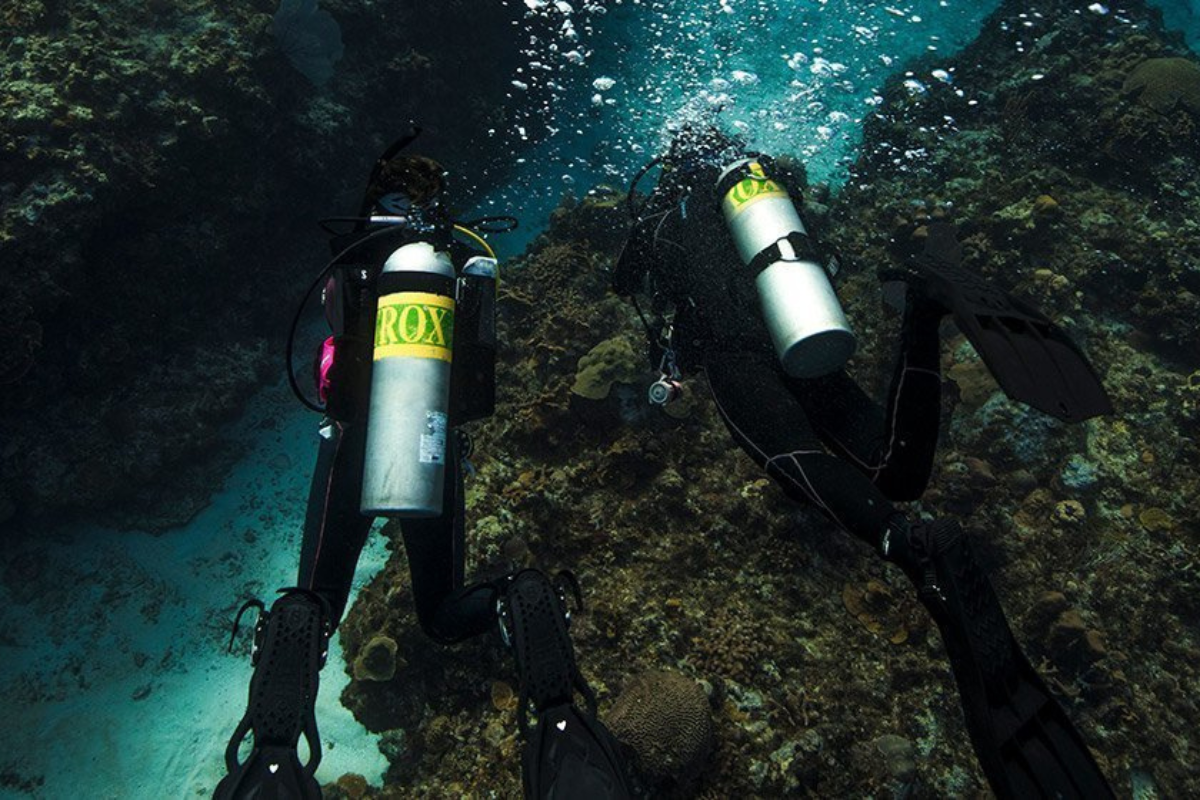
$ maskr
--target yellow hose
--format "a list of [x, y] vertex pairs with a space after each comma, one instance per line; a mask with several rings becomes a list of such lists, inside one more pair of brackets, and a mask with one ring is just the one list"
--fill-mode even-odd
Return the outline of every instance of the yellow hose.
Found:
[[466, 236], [475, 242], [487, 253], [489, 257], [496, 261], [496, 272], [495, 276], [497, 287], [499, 286], [500, 280], [499, 260], [494, 251], [484, 238], [474, 231], [463, 226], [455, 224], [453, 227], [456, 231]]

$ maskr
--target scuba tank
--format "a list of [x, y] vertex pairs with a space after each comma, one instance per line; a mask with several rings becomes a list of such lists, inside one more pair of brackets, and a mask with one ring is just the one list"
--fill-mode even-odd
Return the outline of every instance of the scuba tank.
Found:
[[827, 274], [819, 264], [797, 210], [784, 186], [765, 173], [772, 163], [764, 157], [743, 158], [729, 165], [717, 180], [717, 194], [721, 199], [722, 211], [742, 261], [753, 270], [764, 319], [785, 372], [796, 378], [815, 378], [842, 368], [856, 348], [856, 341]]
[[455, 425], [491, 416], [495, 407], [496, 319], [496, 293], [497, 259], [476, 255], [467, 261], [458, 280], [455, 327], [456, 346], [452, 374], [452, 420]]
[[454, 267], [448, 254], [425, 242], [415, 242], [396, 249], [385, 262], [377, 283], [378, 295], [364, 467], [360, 510], [366, 515], [398, 517], [435, 517], [441, 514], [446, 461], [456, 283]]

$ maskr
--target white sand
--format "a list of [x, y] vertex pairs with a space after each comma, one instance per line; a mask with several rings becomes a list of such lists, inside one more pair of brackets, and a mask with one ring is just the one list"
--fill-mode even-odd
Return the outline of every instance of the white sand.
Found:
[[[38, 798], [175, 798], [209, 796], [223, 773], [224, 746], [245, 708], [251, 669], [248, 658], [225, 652], [233, 610], [250, 595], [270, 600], [276, 588], [295, 583], [307, 489], [316, 452], [318, 416], [303, 411], [281, 386], [260, 395], [233, 433], [252, 445], [209, 507], [187, 526], [160, 536], [81, 527], [57, 533], [35, 548], [50, 562], [30, 602], [18, 606], [8, 588], [0, 588], [0, 683], [6, 724], [0, 725], [0, 775], [45, 779], [31, 794]], [[376, 741], [337, 700], [348, 680], [335, 635], [316, 710], [325, 755], [316, 777], [323, 783], [355, 771], [377, 786], [387, 765]], [[381, 567], [387, 554], [377, 533], [360, 559], [355, 590]], [[249, 638], [255, 615], [250, 611], [243, 620], [240, 640]], [[30, 797], [27, 793], [0, 788], [0, 797]], [[259, 427], [267, 419], [275, 421], [275, 431]]]

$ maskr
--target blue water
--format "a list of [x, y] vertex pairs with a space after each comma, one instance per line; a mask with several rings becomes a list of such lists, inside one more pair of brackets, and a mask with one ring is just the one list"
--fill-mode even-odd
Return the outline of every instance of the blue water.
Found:
[[[811, 182], [842, 182], [860, 141], [862, 123], [879, 101], [878, 88], [905, 60], [924, 53], [946, 56], [936, 65], [952, 80], [954, 52], [972, 39], [996, 1], [926, 0], [904, 4], [856, 3], [849, 0], [791, 3], [738, 0], [701, 4], [684, 0], [626, 0], [610, 5], [607, 13], [565, 12], [548, 2], [529, 13], [572, 22], [579, 39], [564, 35], [537, 44], [524, 73], [513, 79], [533, 89], [539, 81], [561, 87], [540, 114], [553, 133], [543, 143], [510, 156], [520, 166], [509, 184], [481, 198], [480, 213], [510, 213], [517, 208], [526, 222], [522, 233], [504, 237], [499, 246], [509, 254], [521, 251], [566, 190], [580, 196], [601, 183], [624, 191], [631, 175], [669, 142], [673, 129], [689, 120], [714, 121], [745, 136], [751, 146], [767, 152], [799, 155], [807, 162]], [[514, 87], [509, 96], [517, 104], [526, 90]], [[921, 82], [940, 79], [928, 73], [913, 78]], [[583, 60], [564, 56], [575, 51]]]
[[[208, 507], [187, 525], [162, 535], [85, 525], [56, 532], [33, 549], [43, 564], [40, 581], [18, 598], [0, 584], [0, 628], [13, 640], [0, 647], [3, 664], [0, 685], [8, 725], [0, 726], [0, 768], [7, 773], [45, 778], [32, 797], [51, 799], [77, 797], [156, 800], [208, 796], [223, 774], [223, 747], [244, 709], [251, 670], [248, 658], [224, 651], [234, 610], [247, 596], [269, 597], [276, 587], [294, 584], [309, 480], [316, 453], [316, 416], [299, 407], [283, 382], [262, 393], [226, 434], [245, 445], [250, 455], [230, 471]], [[346, 772], [358, 772], [378, 784], [387, 765], [375, 741], [337, 700], [347, 680], [336, 640], [329, 656], [334, 667], [323, 672], [318, 714], [326, 752], [317, 777], [329, 783]], [[383, 538], [377, 536], [362, 554], [355, 593], [386, 561]], [[29, 798], [28, 794], [0, 788], [0, 798]]]
[[[496, 239], [502, 255], [518, 255], [535, 236], [566, 191], [580, 197], [601, 184], [623, 191], [634, 172], [668, 144], [676, 127], [689, 120], [713, 121], [744, 136], [751, 146], [768, 153], [799, 155], [807, 165], [810, 183], [842, 184], [861, 140], [862, 123], [880, 101], [878, 90], [910, 58], [929, 53], [934, 60], [926, 73], [909, 76], [914, 92], [932, 81], [953, 82], [956, 52], [975, 37], [984, 19], [999, 5], [998, 0], [918, 0], [906, 3], [861, 3], [850, 0], [811, 0], [789, 3], [764, 0], [611, 0], [608, 4], [525, 1], [528, 11], [529, 62], [515, 78], [508, 100], [517, 107], [536, 86], [550, 87], [550, 103], [526, 111], [549, 126], [552, 135], [538, 144], [512, 151], [508, 157], [518, 167], [503, 187], [477, 196], [479, 214], [517, 214], [524, 221], [521, 231]], [[1200, 4], [1195, 0], [1161, 0], [1167, 25], [1183, 31], [1194, 49], [1200, 46]], [[1080, 13], [1119, 14], [1118, 4], [1080, 3]], [[534, 17], [551, 18], [557, 37], [535, 33]], [[515, 122], [518, 141], [530, 124]]]

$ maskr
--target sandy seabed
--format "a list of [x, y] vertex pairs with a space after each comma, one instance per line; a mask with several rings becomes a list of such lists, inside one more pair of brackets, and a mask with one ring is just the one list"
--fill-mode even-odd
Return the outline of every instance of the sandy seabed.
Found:
[[[185, 526], [160, 535], [83, 526], [53, 532], [23, 556], [37, 566], [27, 581], [0, 586], [0, 680], [6, 724], [0, 727], [0, 798], [149, 798], [209, 796], [223, 773], [223, 749], [245, 706], [251, 669], [247, 655], [254, 613], [245, 616], [234, 654], [227, 652], [230, 624], [239, 604], [253, 595], [269, 600], [275, 589], [295, 582], [307, 490], [317, 445], [317, 416], [301, 411], [282, 384], [261, 394], [231, 432], [249, 445], [247, 455], [232, 469], [207, 508]], [[325, 755], [316, 776], [324, 784], [349, 771], [378, 784], [387, 765], [376, 741], [338, 701], [347, 680], [338, 636], [334, 637], [316, 711]], [[387, 560], [382, 538], [374, 535], [363, 554], [354, 591]]]

